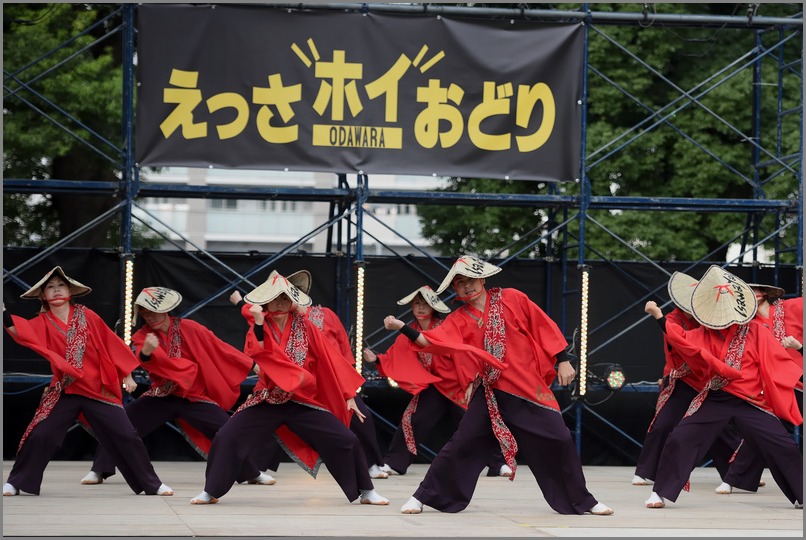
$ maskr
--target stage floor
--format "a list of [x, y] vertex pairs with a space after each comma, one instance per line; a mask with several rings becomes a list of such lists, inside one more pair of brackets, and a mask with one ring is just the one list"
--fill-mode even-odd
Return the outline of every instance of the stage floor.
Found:
[[[559, 515], [548, 507], [528, 469], [520, 466], [516, 480], [482, 476], [470, 506], [459, 514], [445, 514], [426, 507], [422, 515], [400, 515], [400, 508], [409, 498], [426, 472], [427, 465], [412, 465], [408, 474], [375, 481], [377, 491], [392, 501], [388, 507], [349, 503], [324, 466], [315, 480], [292, 463], [283, 463], [274, 475], [278, 482], [274, 486], [237, 485], [215, 505], [195, 506], [189, 501], [203, 489], [205, 462], [154, 462], [155, 467], [162, 480], [176, 491], [173, 497], [134, 495], [118, 473], [101, 485], [83, 486], [79, 482], [89, 468], [90, 462], [54, 461], [46, 468], [41, 496], [3, 497], [3, 537], [50, 536], [184, 537], [203, 536], [232, 537], [268, 536], [277, 537], [741, 537], [803, 537], [803, 513], [786, 500], [766, 470], [764, 476], [767, 484], [756, 493], [740, 492], [729, 495], [717, 495], [718, 476], [714, 468], [696, 469], [691, 478], [691, 490], [663, 509], [645, 509], [644, 502], [652, 488], [631, 486], [632, 467], [584, 467], [589, 490], [597, 499], [614, 509], [614, 516]], [[3, 479], [7, 478], [12, 462], [3, 462]]]

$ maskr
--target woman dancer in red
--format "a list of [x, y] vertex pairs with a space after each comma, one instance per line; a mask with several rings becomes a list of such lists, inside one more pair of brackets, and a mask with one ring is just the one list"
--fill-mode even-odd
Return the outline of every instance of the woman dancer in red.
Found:
[[254, 458], [257, 453], [265, 451], [276, 431], [284, 448], [298, 464], [315, 477], [322, 461], [350, 501], [358, 500], [363, 504], [388, 505], [389, 501], [375, 492], [358, 438], [347, 428], [352, 414], [362, 415], [355, 405], [354, 396], [364, 379], [333, 352], [333, 347], [322, 332], [295, 308], [311, 305], [310, 298], [277, 272], [272, 270], [267, 281], [244, 297], [254, 321], [247, 335], [245, 350], [260, 366], [259, 378], [252, 394], [216, 434], [208, 458], [204, 491], [191, 500], [191, 504], [212, 504], [229, 491], [236, 480], [242, 462]]
[[137, 494], [144, 492], [150, 495], [173, 495], [172, 489], [161, 482], [153, 468], [142, 440], [131, 423], [122, 406], [122, 390], [133, 391], [137, 386], [130, 374], [139, 364], [127, 345], [88, 307], [73, 302], [73, 298], [89, 294], [91, 289], [66, 275], [60, 266], [56, 266], [20, 297], [41, 301], [41, 312], [31, 320], [8, 315], [4, 307], [4, 326], [14, 340], [43, 356], [50, 363], [53, 374], [51, 383], [19, 444], [15, 463], [3, 488], [3, 496], [13, 496], [23, 492], [39, 495], [45, 468], [61, 446], [68, 430], [79, 417], [88, 423], [93, 433], [113, 457], [130, 488]]

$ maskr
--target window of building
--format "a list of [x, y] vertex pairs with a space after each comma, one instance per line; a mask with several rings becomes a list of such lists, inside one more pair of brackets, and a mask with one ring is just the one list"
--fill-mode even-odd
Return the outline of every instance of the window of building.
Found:
[[237, 210], [237, 200], [233, 199], [209, 199], [209, 204], [210, 208], [215, 209]]

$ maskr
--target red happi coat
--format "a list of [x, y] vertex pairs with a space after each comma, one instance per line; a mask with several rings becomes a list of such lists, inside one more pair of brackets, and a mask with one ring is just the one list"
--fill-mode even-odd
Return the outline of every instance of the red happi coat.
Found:
[[556, 377], [555, 363], [557, 355], [567, 348], [568, 344], [556, 323], [524, 293], [515, 289], [505, 288], [500, 290], [503, 304], [503, 317], [499, 324], [503, 324], [506, 338], [502, 362], [485, 349], [484, 342], [486, 325], [496, 323], [486, 320], [493, 290], [487, 290], [487, 303], [484, 314], [467, 305], [453, 311], [440, 326], [422, 333], [433, 344], [421, 350], [432, 352], [445, 352], [464, 351], [470, 354], [462, 358], [472, 358], [476, 360], [470, 369], [482, 370], [483, 366], [480, 361], [502, 371], [492, 388], [523, 398], [528, 401], [559, 411], [559, 405], [550, 387]]
[[[76, 380], [64, 389], [64, 394], [75, 394], [110, 403], [122, 404], [122, 392], [121, 381], [137, 367], [138, 363], [130, 348], [113, 332], [95, 312], [84, 307], [88, 333], [82, 368], [78, 369], [68, 364], [65, 358], [66, 334], [69, 324], [65, 324], [46, 311], [29, 320], [16, 316], [12, 316], [18, 336], [12, 335], [16, 342], [33, 350], [42, 356], [49, 362], [54, 376], [51, 385], [67, 374]], [[70, 308], [70, 319], [74, 316], [76, 305]]]
[[[47, 394], [43, 398], [20, 443], [20, 448], [32, 428], [48, 416], [61, 393], [78, 395], [115, 405], [122, 406], [122, 379], [128, 375], [137, 367], [138, 363], [130, 348], [113, 332], [95, 312], [82, 305], [71, 305], [68, 323], [64, 323], [47, 311], [40, 313], [34, 318], [29, 320], [16, 316], [12, 316], [17, 335], [8, 332], [16, 342], [38, 353], [49, 362], [53, 375]], [[68, 346], [74, 347], [77, 337], [68, 345], [67, 334], [79, 310], [83, 312], [86, 326], [80, 338], [85, 341], [80, 367], [68, 361], [68, 356], [75, 358], [75, 350], [68, 355]], [[80, 420], [87, 425], [86, 421], [81, 414]]]
[[667, 321], [667, 335], [673, 346], [685, 350], [690, 362], [699, 364], [714, 375], [729, 376], [733, 379], [721, 389], [735, 396], [796, 425], [802, 424], [802, 416], [798, 408], [793, 389], [803, 372], [802, 361], [796, 363], [769, 331], [756, 318], [747, 323], [746, 337], [740, 358], [739, 376], [729, 373], [736, 370], [729, 367], [726, 371], [725, 359], [732, 341], [742, 325], [734, 325], [724, 330], [714, 330], [704, 327], [686, 331], [672, 321]]
[[[465, 392], [470, 383], [475, 379], [478, 372], [478, 365], [474, 360], [458, 358], [464, 353], [448, 354], [439, 354], [413, 351], [411, 347], [409, 338], [400, 334], [386, 352], [378, 355], [377, 367], [380, 374], [392, 379], [404, 390], [416, 396], [430, 385], [434, 386], [441, 394], [464, 409], [467, 407]], [[432, 330], [442, 323], [442, 319], [432, 317], [428, 330]], [[420, 332], [420, 325], [414, 322], [410, 325]]]
[[[324, 333], [304, 315], [292, 312], [282, 332], [269, 318], [264, 321], [264, 340], [262, 349], [254, 333], [254, 319], [248, 310], [242, 310], [243, 315], [247, 314], [250, 325], [245, 344], [245, 353], [253, 358], [261, 368], [252, 396], [265, 395], [276, 388], [290, 394], [289, 400], [332, 413], [347, 427], [350, 423], [352, 412], [346, 405], [346, 400], [355, 397], [357, 391], [366, 380], [344, 360], [343, 355], [334, 349]], [[292, 459], [311, 475], [316, 476], [320, 462], [319, 454], [286, 426], [282, 426], [276, 432], [281, 444]], [[298, 339], [291, 334], [295, 325], [303, 329], [301, 338], [307, 342], [307, 350], [300, 366], [288, 354], [289, 340]], [[243, 405], [247, 406], [257, 403], [254, 398]]]
[[[220, 339], [211, 331], [196, 321], [171, 317], [169, 329], [177, 324], [181, 343], [179, 355], [169, 356], [171, 349], [171, 329], [167, 335], [156, 331], [144, 324], [132, 337], [132, 343], [138, 356], [149, 333], [157, 333], [161, 346], [153, 351], [149, 361], [139, 363], [148, 372], [153, 384], [144, 395], [159, 397], [167, 395], [176, 395], [194, 402], [204, 402], [213, 403], [228, 411], [240, 396], [240, 386], [251, 370], [254, 362], [250, 357]], [[209, 452], [211, 441], [182, 419], [177, 421], [184, 437], [205, 459]]]

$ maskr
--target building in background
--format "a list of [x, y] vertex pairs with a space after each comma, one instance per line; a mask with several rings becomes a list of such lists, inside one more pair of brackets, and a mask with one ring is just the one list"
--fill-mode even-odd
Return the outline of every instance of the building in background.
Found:
[[[330, 203], [326, 202], [243, 199], [177, 198], [144, 198], [137, 201], [147, 212], [135, 208], [134, 215], [170, 239], [165, 241], [163, 249], [199, 249], [214, 252], [276, 252], [297, 241], [329, 220]], [[177, 183], [198, 186], [257, 186], [287, 188], [333, 189], [338, 187], [338, 176], [332, 173], [218, 169], [171, 167], [157, 173], [141, 171], [141, 182]], [[428, 253], [435, 254], [422, 236], [415, 204], [368, 204], [364, 207], [378, 217], [386, 226], [367, 216], [364, 220], [364, 253], [368, 255], [392, 255], [392, 250], [399, 255], [420, 254], [410, 243]], [[440, 186], [443, 178], [423, 176], [373, 175], [368, 179], [369, 189], [415, 191], [426, 191]], [[323, 253], [326, 249], [327, 231], [323, 231], [298, 248], [309, 253]], [[354, 187], [356, 178], [348, 176], [348, 182]]]

